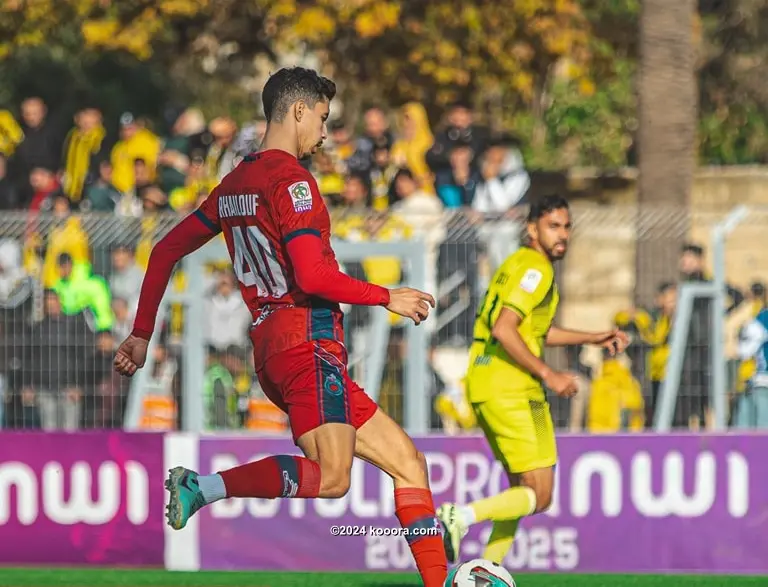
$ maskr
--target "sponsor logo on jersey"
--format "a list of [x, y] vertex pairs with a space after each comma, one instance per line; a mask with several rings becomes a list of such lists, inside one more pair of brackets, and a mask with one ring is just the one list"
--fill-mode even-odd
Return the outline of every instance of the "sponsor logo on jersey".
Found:
[[543, 276], [541, 272], [537, 270], [533, 269], [529, 269], [524, 275], [520, 283], [521, 288], [525, 291], [529, 293], [533, 293], [541, 282]]
[[222, 218], [242, 216], [251, 216], [255, 215], [259, 204], [258, 203], [259, 196], [256, 194], [236, 194], [232, 195], [220, 195], [218, 201], [219, 217]]
[[310, 187], [308, 181], [301, 181], [291, 185], [288, 189], [293, 205], [295, 212], [302, 212], [311, 210], [312, 206], [312, 196]]

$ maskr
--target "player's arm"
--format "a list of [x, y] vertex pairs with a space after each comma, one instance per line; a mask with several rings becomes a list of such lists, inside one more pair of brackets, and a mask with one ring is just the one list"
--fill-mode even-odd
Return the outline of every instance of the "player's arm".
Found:
[[275, 208], [280, 232], [293, 268], [296, 284], [304, 293], [337, 303], [372, 306], [383, 306], [395, 313], [411, 318], [417, 324], [427, 317], [429, 306], [435, 307], [434, 299], [427, 294], [408, 288], [391, 290], [350, 277], [328, 262], [324, 255], [321, 235], [326, 217], [325, 205], [313, 178], [308, 177], [303, 180], [285, 183], [278, 186], [275, 196]]
[[215, 210], [215, 203], [208, 203], [215, 198], [211, 195], [198, 210], [185, 218], [154, 246], [150, 256], [146, 273], [142, 285], [133, 329], [130, 336], [122, 343], [116, 354], [114, 362], [115, 369], [123, 375], [132, 376], [145, 362], [148, 343], [154, 330], [156, 316], [176, 263], [205, 244], [220, 232], [220, 228]]
[[569, 397], [576, 393], [577, 389], [574, 376], [554, 371], [530, 350], [520, 334], [520, 327], [522, 323], [544, 299], [552, 286], [554, 276], [552, 270], [529, 269], [514, 273], [510, 276], [509, 283], [501, 297], [502, 309], [492, 326], [491, 334], [513, 360], [559, 395]]
[[628, 344], [629, 340], [626, 334], [618, 329], [602, 332], [586, 332], [560, 328], [553, 325], [547, 333], [545, 342], [547, 346], [554, 347], [562, 346], [595, 345], [605, 348], [612, 354], [623, 351]]

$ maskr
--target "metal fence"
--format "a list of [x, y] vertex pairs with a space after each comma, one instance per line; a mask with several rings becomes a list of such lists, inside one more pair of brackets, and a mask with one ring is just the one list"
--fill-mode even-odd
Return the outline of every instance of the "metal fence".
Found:
[[[61, 217], [3, 214], [0, 224], [0, 420], [7, 428], [141, 428], [236, 429], [270, 433], [285, 431], [285, 419], [265, 399], [252, 372], [247, 334], [250, 318], [242, 303], [219, 238], [178, 268], [170, 285], [148, 367], [131, 383], [114, 375], [110, 366], [115, 345], [130, 331], [139, 288], [152, 245], [179, 220], [174, 216], [127, 219], [93, 215]], [[391, 415], [414, 430], [443, 428], [454, 432], [473, 425], [463, 402], [463, 381], [475, 311], [495, 267], [519, 245], [522, 227], [519, 217], [484, 218], [453, 210], [436, 219], [374, 215], [360, 219], [341, 212], [334, 215], [335, 246], [346, 272], [386, 285], [420, 285], [437, 294], [438, 312], [422, 329], [410, 328], [382, 311], [351, 307], [346, 315], [352, 374]], [[595, 348], [547, 350], [546, 359], [555, 366], [582, 374], [581, 393], [573, 403], [551, 398], [557, 427], [601, 431], [643, 428], [651, 423], [667, 365], [675, 315], [674, 296], [656, 295], [662, 282], [678, 283], [683, 242], [694, 241], [704, 245], [704, 274], [712, 275], [711, 229], [727, 215], [668, 209], [641, 211], [634, 207], [574, 206], [575, 227], [570, 252], [557, 271], [562, 300], [558, 320], [565, 327], [601, 331], [617, 323], [631, 332], [634, 340], [624, 358], [607, 363]], [[736, 407], [743, 384], [733, 347], [735, 334], [754, 310], [753, 295], [727, 315], [722, 336], [706, 299], [692, 300], [693, 316], [681, 336], [680, 375], [676, 378], [673, 427], [690, 427], [706, 419], [709, 394], [713, 390], [710, 352], [714, 335], [723, 341], [728, 368], [725, 385]], [[721, 263], [726, 280], [742, 291], [768, 276], [768, 258], [760, 238], [768, 226], [768, 211], [754, 210], [731, 232]], [[423, 266], [415, 261], [423, 253]]]

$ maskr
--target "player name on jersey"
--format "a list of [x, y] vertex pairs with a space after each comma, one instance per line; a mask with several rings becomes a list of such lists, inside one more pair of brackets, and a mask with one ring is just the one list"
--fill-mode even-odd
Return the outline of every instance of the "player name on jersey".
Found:
[[223, 195], [219, 197], [218, 202], [219, 214], [220, 218], [239, 216], [244, 216], [255, 215], [258, 204], [259, 195], [255, 194], [238, 194], [234, 195]]

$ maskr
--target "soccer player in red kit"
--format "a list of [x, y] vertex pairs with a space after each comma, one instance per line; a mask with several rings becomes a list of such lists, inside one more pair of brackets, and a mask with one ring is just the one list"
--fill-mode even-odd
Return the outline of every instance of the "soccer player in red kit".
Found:
[[279, 71], [269, 78], [263, 90], [263, 104], [268, 126], [261, 152], [250, 155], [217, 186], [196, 212], [187, 217], [154, 247], [142, 288], [133, 331], [116, 352], [115, 369], [128, 377], [144, 364], [156, 314], [176, 262], [223, 231], [243, 297], [253, 315], [252, 338], [255, 366], [261, 385], [270, 399], [288, 414], [295, 442], [306, 456], [274, 456], [207, 476], [179, 467], [172, 469], [165, 486], [170, 492], [168, 524], [180, 530], [198, 509], [223, 498], [340, 498], [348, 492], [354, 455], [375, 465], [393, 478], [396, 512], [426, 587], [441, 587], [447, 575], [447, 563], [429, 484], [425, 459], [400, 426], [390, 419], [348, 375], [340, 303], [380, 306], [420, 324], [435, 304], [431, 295], [409, 288], [389, 290], [341, 274], [330, 244], [330, 216], [311, 174], [300, 165], [298, 159], [315, 153], [326, 137], [325, 122], [336, 90], [334, 83], [311, 70], [294, 68]]

